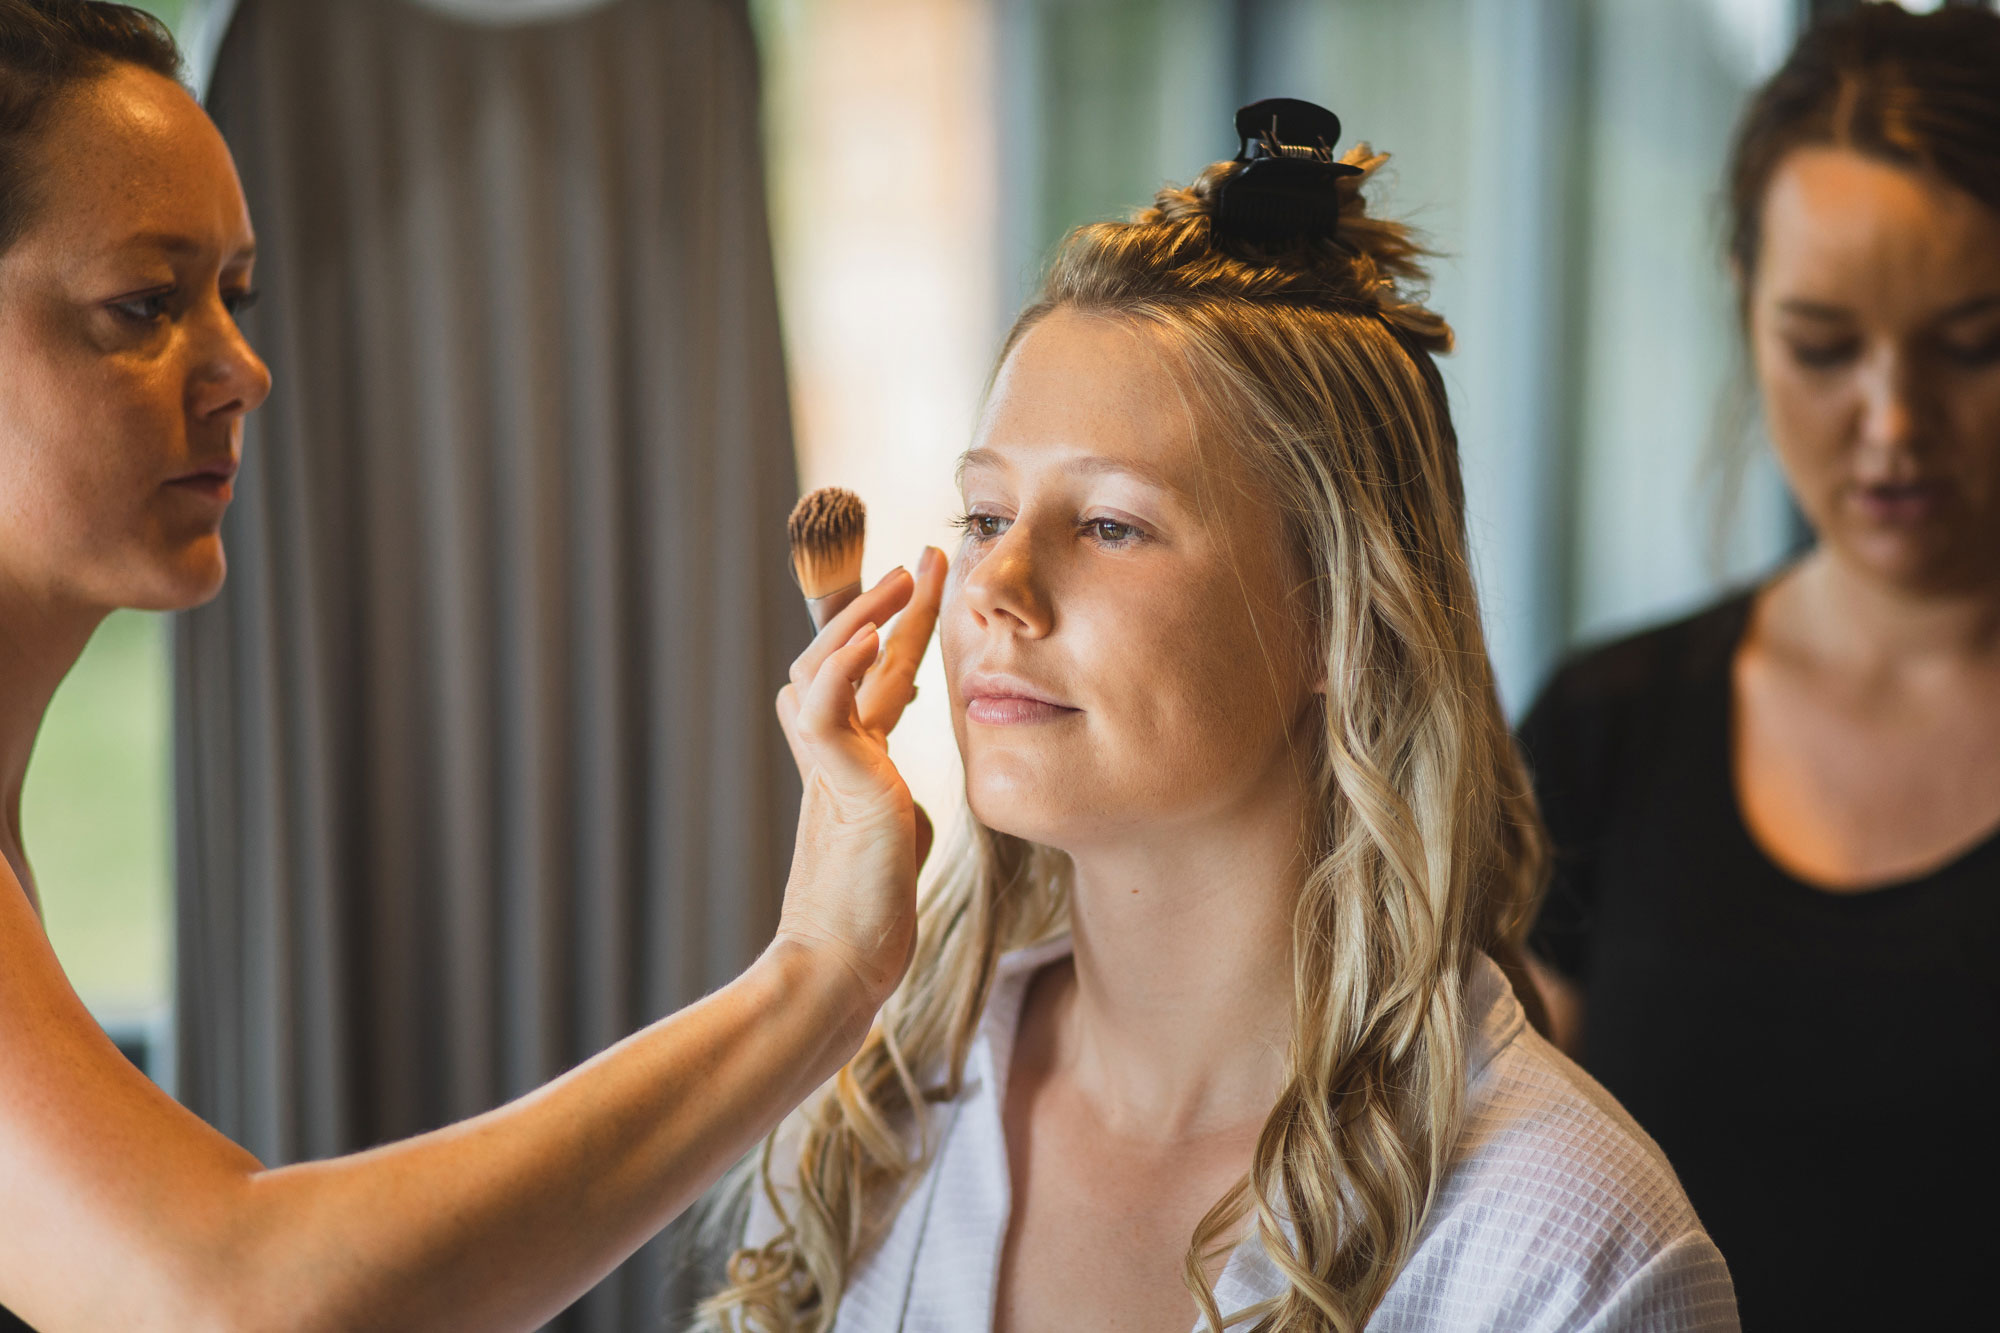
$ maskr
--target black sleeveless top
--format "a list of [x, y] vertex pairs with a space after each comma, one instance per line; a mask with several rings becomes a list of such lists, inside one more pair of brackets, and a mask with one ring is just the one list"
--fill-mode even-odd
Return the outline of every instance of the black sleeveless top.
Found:
[[1731, 762], [1732, 658], [1749, 618], [1749, 595], [1588, 654], [1558, 672], [1520, 730], [1558, 857], [1553, 884], [1532, 940], [1540, 955], [1586, 992], [1584, 1064], [1660, 1143], [1733, 1272], [1746, 1330], [2000, 1327], [2000, 1298], [1987, 1265], [2000, 1260], [2000, 831], [1932, 874], [1869, 892], [1843, 895], [1815, 889], [1779, 869], [1752, 840], [1735, 801]]

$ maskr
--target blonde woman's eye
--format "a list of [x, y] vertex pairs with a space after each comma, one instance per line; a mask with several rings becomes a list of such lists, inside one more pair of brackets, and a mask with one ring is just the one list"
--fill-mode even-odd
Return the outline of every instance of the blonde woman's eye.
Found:
[[973, 512], [962, 515], [953, 521], [953, 525], [973, 540], [980, 541], [992, 540], [1003, 534], [1011, 521], [997, 515]]
[[1125, 544], [1145, 535], [1133, 525], [1110, 519], [1094, 519], [1084, 524], [1089, 536], [1101, 544], [1115, 546]]

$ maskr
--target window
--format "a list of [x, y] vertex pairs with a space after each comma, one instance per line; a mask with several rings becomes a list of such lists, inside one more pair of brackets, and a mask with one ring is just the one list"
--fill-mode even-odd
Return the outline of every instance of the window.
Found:
[[23, 792], [22, 833], [39, 887], [50, 938], [74, 986], [123, 1048], [156, 1079], [167, 1080], [170, 1066], [172, 929], [167, 621], [162, 615], [121, 610], [108, 618], [58, 691], [37, 742]]

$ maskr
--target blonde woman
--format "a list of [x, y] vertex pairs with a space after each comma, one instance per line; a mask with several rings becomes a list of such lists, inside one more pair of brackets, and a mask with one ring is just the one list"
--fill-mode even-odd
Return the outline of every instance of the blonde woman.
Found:
[[1367, 214], [1359, 184], [1383, 159], [1360, 147], [1333, 163], [1338, 121], [1316, 107], [1286, 102], [1245, 109], [1245, 153], [1128, 221], [1075, 232], [1011, 334], [962, 476], [965, 537], [940, 624], [972, 820], [927, 895], [912, 969], [857, 1058], [771, 1141], [728, 1283], [705, 1307], [712, 1325], [754, 1330], [1583, 1329], [1707, 1330], [1737, 1326], [1729, 1276], [1659, 1152], [1605, 1093], [1531, 1030], [1491, 954], [1517, 942], [1540, 884], [1540, 833], [1491, 683], [1467, 561], [1455, 442], [1435, 364], [1450, 330], [1409, 293], [1422, 274], [1408, 232]]

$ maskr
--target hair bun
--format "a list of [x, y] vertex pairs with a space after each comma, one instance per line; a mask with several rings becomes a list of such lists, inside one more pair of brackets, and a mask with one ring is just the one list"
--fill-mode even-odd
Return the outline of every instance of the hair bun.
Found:
[[1235, 123], [1239, 140], [1238, 169], [1224, 178], [1214, 192], [1212, 225], [1216, 236], [1261, 245], [1281, 244], [1308, 237], [1328, 239], [1337, 234], [1341, 208], [1339, 185], [1342, 177], [1362, 174], [1360, 168], [1335, 159], [1334, 150], [1342, 132], [1339, 117], [1328, 109], [1297, 99], [1275, 98], [1246, 105], [1237, 111]]
[[[1129, 251], [1135, 263], [1143, 255], [1174, 270], [1177, 286], [1230, 292], [1248, 299], [1366, 309], [1384, 319], [1408, 345], [1435, 355], [1451, 351], [1454, 338], [1447, 322], [1427, 306], [1428, 251], [1406, 223], [1370, 215], [1363, 187], [1390, 158], [1359, 141], [1339, 157], [1331, 191], [1338, 221], [1327, 231], [1294, 232], [1266, 240], [1220, 225], [1223, 201], [1245, 164], [1236, 160], [1213, 163], [1187, 186], [1170, 185], [1159, 191], [1150, 207], [1137, 211], [1128, 222], [1097, 224], [1080, 229], [1077, 237]], [[1141, 234], [1153, 235], [1166, 243], [1139, 243]]]

